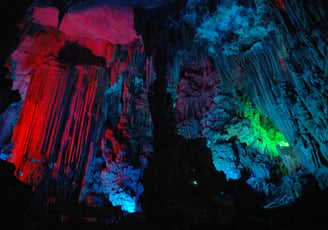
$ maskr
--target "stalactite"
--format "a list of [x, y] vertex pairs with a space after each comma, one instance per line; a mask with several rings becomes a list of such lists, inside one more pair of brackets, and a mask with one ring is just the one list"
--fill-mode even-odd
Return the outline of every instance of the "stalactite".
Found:
[[[49, 161], [53, 163], [58, 167], [65, 166], [65, 170], [66, 174], [73, 163], [79, 175], [81, 168], [80, 162], [88, 150], [93, 130], [92, 126], [97, 120], [98, 106], [102, 104], [101, 99], [95, 95], [102, 95], [101, 84], [98, 82], [104, 83], [107, 73], [106, 69], [95, 67], [80, 67], [71, 70], [60, 67], [57, 63], [52, 66], [44, 65], [33, 74], [24, 105], [14, 132], [12, 140], [15, 144], [13, 155], [11, 160], [16, 164], [17, 168], [22, 174], [23, 180], [29, 181], [30, 168], [25, 166], [26, 162], [40, 162], [45, 163]], [[39, 182], [32, 182], [35, 185]]]
[[[167, 4], [157, 9], [119, 8], [98, 4], [90, 8], [84, 3], [72, 4], [64, 16], [48, 2], [35, 2], [24, 20], [24, 29], [19, 45], [7, 62], [10, 72], [8, 76], [14, 81], [13, 90], [18, 90], [22, 99], [21, 103], [13, 104], [0, 115], [0, 158], [14, 162], [17, 168], [17, 177], [44, 192], [49, 204], [63, 203], [79, 196], [79, 202], [85, 205], [95, 205], [94, 199], [98, 196], [122, 206], [122, 210], [132, 212], [141, 211], [140, 200], [144, 188], [140, 182], [153, 150], [153, 134], [156, 151], [164, 155], [163, 160], [178, 159], [173, 165], [183, 165], [182, 150], [172, 148], [186, 140], [198, 142], [197, 138], [205, 138], [212, 153], [212, 160], [216, 169], [225, 173], [228, 179], [237, 179], [247, 175], [247, 183], [266, 196], [275, 199], [268, 207], [285, 204], [296, 199], [300, 190], [300, 175], [313, 174], [323, 189], [328, 183], [319, 176], [325, 174], [328, 163], [327, 120], [328, 116], [326, 79], [328, 58], [325, 20], [327, 16], [323, 1], [270, 0], [266, 1], [181, 1]], [[192, 180], [193, 186], [200, 186], [203, 182]], [[134, 29], [135, 21], [138, 34], [142, 34], [142, 42]], [[167, 189], [158, 183], [160, 190]], [[171, 4], [177, 7], [171, 12]], [[207, 152], [205, 147], [199, 151]], [[156, 124], [153, 128], [153, 118]]]

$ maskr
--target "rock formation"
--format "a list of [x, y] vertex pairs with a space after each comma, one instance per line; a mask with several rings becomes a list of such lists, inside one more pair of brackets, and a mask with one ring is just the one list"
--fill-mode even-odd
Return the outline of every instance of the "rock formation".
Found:
[[[34, 204], [48, 209], [79, 205], [96, 207], [107, 198], [109, 206], [120, 206], [122, 211], [131, 213], [144, 211], [157, 219], [166, 211], [178, 217], [199, 219], [191, 224], [203, 224], [218, 219], [217, 224], [229, 225], [236, 214], [235, 205], [239, 198], [233, 189], [235, 181], [240, 181], [267, 200], [262, 204], [267, 208], [281, 207], [292, 204], [303, 196], [304, 188], [314, 183], [323, 191], [328, 187], [328, 137], [327, 30], [328, 3], [323, 0], [308, 1], [256, 0], [207, 0], [127, 1], [98, 0], [47, 1], [37, 0], [30, 5], [21, 24], [20, 40], [5, 62], [9, 72], [2, 71], [0, 81], [0, 158], [15, 164], [17, 178], [31, 186], [40, 199]], [[214, 203], [221, 208], [208, 209], [208, 205]], [[206, 193], [211, 199], [203, 200]], [[221, 213], [229, 213], [224, 219]]]

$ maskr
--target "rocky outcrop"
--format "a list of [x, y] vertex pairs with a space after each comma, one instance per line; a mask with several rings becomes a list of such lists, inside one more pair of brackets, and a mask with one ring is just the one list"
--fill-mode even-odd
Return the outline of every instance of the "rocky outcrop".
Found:
[[[311, 13], [306, 13], [299, 8], [305, 7], [304, 3], [286, 3], [278, 10], [264, 1], [258, 1], [253, 9], [232, 4], [218, 9], [217, 14], [204, 22], [198, 30], [198, 38], [209, 42], [208, 50], [217, 61], [219, 73], [235, 88], [246, 94], [249, 98], [277, 127], [285, 136], [289, 144], [299, 155], [302, 160], [303, 167], [311, 172], [325, 165], [325, 145], [319, 131], [315, 133], [313, 129], [321, 130], [324, 134], [326, 129], [324, 108], [327, 100], [324, 96], [320, 96], [318, 90], [312, 82], [320, 80], [324, 74], [324, 57], [320, 53], [322, 49], [315, 45], [319, 41], [316, 35], [324, 33], [320, 26], [321, 21], [327, 16], [322, 3], [311, 4]], [[229, 15], [234, 15], [241, 20], [229, 21]], [[221, 18], [220, 11], [228, 13], [227, 18]], [[225, 40], [230, 32], [236, 34], [229, 40]], [[231, 76], [235, 76], [240, 78], [239, 82], [234, 82]], [[245, 19], [243, 11], [250, 11]], [[301, 52], [312, 58], [304, 60], [305, 56]], [[294, 7], [298, 8], [291, 13], [290, 10]], [[270, 15], [274, 16], [274, 20], [270, 20]], [[313, 108], [314, 104], [322, 108]], [[232, 74], [233, 69], [238, 73]], [[316, 32], [309, 32], [314, 28]], [[325, 86], [319, 88], [324, 91]], [[312, 13], [317, 17], [311, 17]], [[306, 21], [300, 22], [301, 18]]]
[[[309, 3], [277, 1], [236, 1], [216, 3], [209, 1], [181, 1], [177, 4], [184, 9], [178, 13], [161, 11], [158, 16], [162, 21], [166, 18], [173, 18], [175, 23], [169, 27], [155, 22], [145, 23], [145, 28], [152, 28], [154, 38], [152, 40], [145, 29], [142, 33], [146, 48], [150, 45], [158, 57], [168, 57], [168, 61], [154, 64], [166, 65], [168, 70], [166, 76], [168, 83], [167, 91], [171, 94], [176, 106], [177, 125], [179, 134], [187, 139], [206, 138], [213, 155], [213, 162], [217, 169], [226, 173], [228, 179], [239, 179], [244, 169], [251, 172], [248, 183], [255, 189], [273, 198], [281, 199], [280, 206], [298, 198], [299, 184], [298, 175], [318, 173], [327, 166], [325, 154], [326, 117], [325, 74], [325, 21], [327, 14], [324, 0]], [[170, 32], [170, 37], [163, 36], [162, 31]], [[170, 47], [158, 45], [170, 43]], [[275, 189], [270, 189], [276, 187], [277, 177], [279, 186]], [[305, 12], [304, 8], [312, 9]], [[161, 26], [155, 29], [153, 25]], [[287, 186], [292, 181], [293, 186]]]
[[[16, 163], [16, 176], [33, 187], [45, 207], [64, 207], [67, 202], [89, 205], [99, 197], [106, 198], [115, 206], [121, 206], [122, 210], [132, 212], [144, 210], [150, 217], [159, 218], [171, 211], [181, 218], [194, 218], [198, 215], [205, 222], [210, 222], [223, 212], [228, 212], [227, 221], [235, 216], [235, 202], [243, 202], [238, 193], [233, 192], [219, 172], [223, 172], [231, 184], [238, 180], [267, 198], [267, 208], [287, 205], [300, 199], [304, 188], [314, 182], [323, 190], [328, 187], [327, 172], [327, 69], [327, 3], [321, 0], [313, 1], [252, 0], [242, 1], [185, 0], [173, 1], [122, 1], [119, 6], [110, 1], [33, 2], [23, 22], [20, 43], [6, 63], [10, 71], [5, 80], [1, 79], [0, 99], [7, 98], [0, 109], [0, 158]], [[211, 211], [205, 207], [213, 201], [217, 207]], [[225, 220], [219, 218], [218, 224], [226, 224]], [[205, 200], [205, 196], [213, 197], [212, 201]], [[201, 215], [204, 211], [214, 215]], [[194, 203], [192, 196], [199, 198]]]
[[[142, 42], [134, 36], [129, 38], [123, 34], [116, 38], [92, 37], [88, 34], [67, 34], [64, 29], [58, 32], [50, 22], [39, 17], [54, 10], [36, 4], [31, 7], [32, 17], [27, 17], [24, 23], [26, 27], [18, 47], [9, 58], [10, 76], [15, 79], [13, 86], [21, 95], [22, 103], [12, 105], [1, 116], [1, 157], [16, 164], [16, 174], [19, 179], [32, 186], [44, 207], [59, 207], [68, 202], [79, 202], [87, 205], [87, 195], [91, 192], [102, 194], [116, 206], [120, 205], [124, 211], [133, 212], [140, 209], [139, 198], [143, 190], [140, 180], [143, 170], [147, 164], [147, 158], [152, 152], [152, 120], [150, 116], [147, 94], [150, 84], [155, 75], [153, 74], [151, 60], [144, 55]], [[116, 13], [121, 12], [124, 23], [128, 23], [133, 33], [133, 18], [126, 18], [124, 12], [119, 9], [112, 8], [107, 17], [115, 17]], [[77, 26], [71, 21], [62, 20], [61, 28], [67, 28]], [[94, 12], [85, 11], [80, 14], [74, 11], [75, 17], [83, 17], [90, 12], [90, 17], [95, 18]], [[117, 35], [116, 28], [112, 28], [107, 34]], [[50, 15], [48, 19], [57, 18]], [[101, 29], [94, 24], [95, 29]]]

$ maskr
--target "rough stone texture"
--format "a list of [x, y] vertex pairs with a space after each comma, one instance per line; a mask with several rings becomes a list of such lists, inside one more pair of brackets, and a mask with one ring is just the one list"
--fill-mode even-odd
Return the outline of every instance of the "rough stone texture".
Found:
[[[47, 3], [38, 0], [32, 5], [23, 21], [20, 43], [7, 61], [9, 72], [4, 78], [1, 74], [0, 97], [1, 101], [0, 116], [0, 158], [15, 162], [17, 177], [31, 185], [36, 193], [31, 206], [41, 203], [46, 207], [65, 207], [65, 204], [96, 207], [105, 199], [129, 212], [144, 210], [150, 218], [177, 217], [178, 221], [192, 219], [191, 225], [210, 223], [228, 226], [234, 218], [245, 212], [254, 214], [250, 208], [264, 205], [268, 208], [280, 207], [299, 201], [312, 187], [317, 194], [328, 187], [327, 172], [328, 149], [327, 135], [328, 102], [327, 65], [327, 2], [322, 0], [309, 1], [253, 0], [241, 1], [179, 0], [175, 1], [156, 1], [146, 6], [144, 1], [123, 1], [119, 6], [110, 1], [96, 1], [92, 6], [91, 1], [51, 1]], [[259, 193], [267, 202], [257, 201]], [[132, 10], [133, 3], [138, 5]]]
[[[14, 162], [16, 166], [16, 174], [19, 179], [30, 185], [36, 191], [41, 207], [60, 207], [67, 202], [79, 202], [87, 205], [87, 194], [91, 192], [102, 194], [116, 206], [120, 205], [124, 211], [133, 212], [140, 210], [139, 198], [143, 190], [140, 180], [143, 170], [147, 163], [147, 158], [152, 152], [152, 120], [150, 116], [147, 95], [148, 88], [154, 76], [151, 59], [144, 56], [142, 43], [135, 36], [131, 38], [115, 32], [115, 28], [108, 32], [129, 40], [117, 40], [95, 37], [86, 34], [82, 36], [67, 34], [36, 21], [34, 10], [33, 18], [26, 17], [24, 32], [19, 45], [8, 60], [8, 66], [11, 70], [8, 77], [14, 79], [14, 83], [4, 87], [10, 94], [11, 87], [19, 92], [23, 102], [10, 105], [1, 115], [1, 158]], [[129, 29], [121, 27], [121, 31], [134, 32], [132, 15], [127, 18], [115, 18], [129, 24]], [[91, 26], [100, 30], [106, 30], [96, 25]], [[71, 26], [80, 28], [80, 26], [67, 24], [67, 29]], [[75, 12], [77, 16], [84, 17], [86, 15]], [[92, 18], [96, 18], [93, 12], [89, 12]], [[109, 14], [109, 19], [116, 14]], [[130, 16], [121, 12], [122, 16]], [[118, 45], [112, 43], [124, 43]], [[36, 9], [33, 5], [31, 9]]]
[[[326, 133], [325, 114], [326, 98], [325, 94], [321, 94], [312, 82], [320, 80], [325, 72], [323, 57], [319, 57], [319, 47], [313, 47], [319, 39], [310, 33], [310, 27], [316, 25], [316, 35], [325, 32], [317, 28], [326, 15], [320, 2], [316, 7], [310, 7], [314, 12], [306, 12], [299, 9], [294, 9], [293, 13], [289, 12], [291, 6], [298, 8], [303, 7], [305, 3], [298, 2], [285, 4], [285, 8], [278, 11], [264, 1], [258, 1], [255, 9], [244, 9], [244, 7], [234, 5], [227, 8], [218, 9], [230, 14], [235, 11], [239, 12], [233, 14], [243, 15], [242, 10], [249, 10], [255, 13], [254, 18], [239, 16], [246, 20], [229, 22], [215, 16], [210, 19], [217, 22], [205, 21], [216, 28], [205, 32], [199, 30], [199, 39], [209, 41], [209, 52], [215, 50], [214, 57], [225, 61], [217, 61], [222, 78], [231, 80], [231, 69], [237, 69], [244, 82], [242, 89], [240, 85], [235, 84], [234, 88], [239, 88], [265, 113], [284, 135], [302, 159], [303, 165], [306, 170], [313, 172], [325, 164], [325, 152], [326, 145], [323, 140], [321, 133]], [[221, 39], [212, 40], [206, 33], [216, 32], [222, 36], [219, 32], [222, 26], [227, 34], [230, 28], [232, 32], [238, 23], [242, 26], [235, 30], [236, 37], [228, 42]], [[247, 36], [252, 36], [256, 41], [247, 50], [243, 51], [244, 41], [252, 41]], [[271, 25], [263, 32], [256, 23]], [[247, 25], [253, 21], [254, 29], [246, 33]], [[226, 52], [228, 48], [233, 48], [234, 52]], [[325, 85], [320, 86], [320, 91], [325, 89]], [[287, 22], [289, 14], [294, 16]], [[276, 16], [270, 21], [265, 17], [271, 17]], [[297, 71], [295, 65], [301, 65]], [[301, 18], [309, 21], [300, 22]], [[311, 18], [312, 13], [317, 18]], [[300, 56], [296, 53], [305, 53]], [[318, 108], [312, 106], [318, 106], [323, 108]], [[317, 145], [319, 149], [313, 147]], [[214, 45], [218, 48], [216, 51]], [[317, 63], [312, 65], [309, 63]]]
[[[101, 39], [109, 41], [114, 44], [126, 44], [132, 42], [136, 37], [133, 21], [133, 13], [132, 8], [118, 8], [101, 5], [100, 7], [93, 7], [87, 10], [74, 9], [74, 7], [70, 7], [68, 11], [64, 16], [60, 22], [59, 19], [59, 10], [49, 7], [43, 7], [33, 6], [33, 21], [38, 24], [55, 28], [64, 33], [71, 38], [92, 37], [97, 39]], [[99, 20], [100, 17], [103, 20]]]
[[[252, 185], [262, 183], [269, 192], [265, 192], [268, 196], [279, 201], [281, 205], [293, 201], [300, 196], [292, 192], [294, 186], [297, 191], [301, 182], [293, 175], [321, 174], [321, 170], [327, 166], [326, 156], [327, 112], [325, 53], [326, 47], [325, 36], [326, 32], [327, 4], [323, 1], [308, 2], [260, 1], [224, 1], [220, 3], [209, 1], [189, 1], [182, 5], [184, 12], [166, 12], [165, 8], [159, 13], [154, 10], [150, 15], [156, 12], [161, 19], [173, 18], [175, 23], [169, 27], [155, 22], [145, 23], [148, 29], [155, 30], [154, 37], [150, 38], [145, 29], [140, 31], [145, 42], [145, 46], [150, 48], [161, 61], [154, 64], [167, 66], [166, 76], [168, 83], [167, 91], [171, 94], [176, 110], [178, 133], [185, 138], [190, 139], [205, 137], [213, 155], [213, 162], [217, 169], [226, 173], [228, 178], [239, 179], [243, 170], [250, 171], [249, 184], [259, 191], [265, 191]], [[171, 33], [170, 37], [163, 36], [164, 32]], [[286, 180], [294, 184], [289, 186]]]

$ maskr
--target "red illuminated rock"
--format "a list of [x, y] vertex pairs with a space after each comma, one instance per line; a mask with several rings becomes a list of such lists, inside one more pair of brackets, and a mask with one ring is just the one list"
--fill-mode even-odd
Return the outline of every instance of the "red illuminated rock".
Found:
[[[147, 92], [154, 77], [151, 59], [147, 59], [143, 52], [143, 44], [134, 29], [133, 7], [116, 7], [103, 5], [96, 7], [87, 7], [82, 10], [73, 9], [67, 12], [58, 26], [59, 11], [52, 7], [34, 5], [31, 9], [31, 18], [26, 18], [24, 30], [18, 46], [8, 60], [7, 64], [14, 79], [13, 88], [19, 90], [23, 100], [21, 111], [17, 110], [12, 119], [7, 119], [0, 124], [4, 126], [18, 118], [15, 129], [0, 139], [7, 138], [12, 135], [10, 147], [14, 146], [9, 160], [15, 164], [17, 177], [35, 189], [39, 186], [45, 201], [49, 207], [60, 199], [67, 200], [74, 193], [80, 193], [79, 198], [81, 202], [86, 202], [88, 192], [102, 193], [115, 205], [121, 205], [123, 210], [132, 212], [140, 209], [138, 201], [143, 189], [139, 179], [147, 163], [147, 158], [151, 152], [152, 124], [149, 111]], [[93, 162], [107, 162], [106, 168]], [[122, 198], [127, 199], [129, 203], [123, 203]], [[94, 180], [101, 182], [95, 187]], [[131, 192], [123, 194], [123, 189]]]

